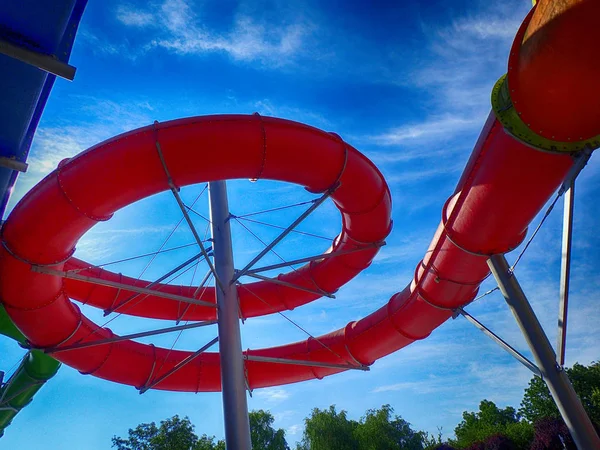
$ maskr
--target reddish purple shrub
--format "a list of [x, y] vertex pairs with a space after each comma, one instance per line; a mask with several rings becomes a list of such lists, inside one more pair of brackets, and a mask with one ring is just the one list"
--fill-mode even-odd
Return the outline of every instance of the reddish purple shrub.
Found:
[[491, 436], [485, 441], [484, 446], [485, 450], [516, 450], [516, 446], [514, 444], [512, 440], [505, 436], [499, 434]]
[[531, 450], [563, 450], [565, 447], [569, 450], [577, 450], [577, 449], [567, 428], [563, 420], [556, 418], [544, 418], [534, 424], [535, 433], [533, 442], [531, 446]]

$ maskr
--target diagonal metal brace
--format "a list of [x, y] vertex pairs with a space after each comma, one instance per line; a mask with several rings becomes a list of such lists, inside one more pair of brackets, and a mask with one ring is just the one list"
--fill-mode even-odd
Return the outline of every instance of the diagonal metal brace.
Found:
[[[156, 280], [145, 286], [146, 290], [152, 288], [166, 279], [173, 275], [187, 266], [193, 263], [200, 258], [202, 254], [201, 253], [195, 255], [182, 263], [162, 276]], [[116, 306], [112, 306], [104, 311], [104, 316], [108, 315], [132, 301], [142, 294], [138, 293], [126, 299]], [[211, 247], [207, 248], [210, 252]], [[192, 296], [195, 298], [195, 295]]]
[[[186, 206], [183, 202], [179, 193], [179, 189], [175, 186], [165, 161], [161, 146], [157, 137], [155, 144], [163, 169], [167, 177], [168, 185], [196, 241], [207, 263], [215, 278], [216, 282], [223, 291], [224, 287], [216, 272], [215, 268], [201, 239], [190, 217]], [[157, 124], [159, 123], [155, 120], [154, 125], [155, 133], [158, 133]]]
[[335, 295], [322, 290], [314, 290], [302, 287], [294, 284], [279, 280], [276, 278], [271, 278], [253, 273], [247, 273], [246, 276], [264, 281], [271, 283], [276, 284], [298, 290], [311, 293], [316, 295], [323, 296], [334, 299], [336, 298]]
[[232, 281], [233, 283], [243, 276], [247, 274], [253, 266], [269, 252], [295, 228], [315, 210], [331, 196], [339, 186], [339, 182], [329, 189], [319, 198], [315, 202], [278, 236], [269, 244], [253, 259], [242, 269], [238, 272]]
[[506, 351], [537, 376], [543, 378], [540, 369], [530, 360], [501, 338], [476, 319], [468, 313], [463, 308], [456, 308], [456, 315], [461, 315], [467, 319], [472, 324]]
[[267, 271], [313, 261], [331, 258], [373, 249], [382, 247], [382, 246], [386, 245], [386, 241], [382, 241], [354, 249], [337, 251], [293, 260], [249, 270], [247, 271], [246, 275], [254, 274]]
[[46, 267], [32, 266], [31, 270], [35, 272], [77, 280], [93, 284], [117, 288], [130, 291], [154, 296], [187, 303], [216, 308], [216, 304], [179, 295], [163, 292], [156, 290], [138, 287], [93, 277], [85, 276], [73, 273], [50, 269]]
[[293, 359], [252, 355], [245, 354], [243, 358], [247, 361], [282, 364], [328, 368], [332, 369], [353, 370], [368, 371], [370, 370], [369, 366], [361, 365], [342, 364], [328, 363], [315, 361], [299, 360]]
[[145, 332], [135, 333], [127, 335], [117, 336], [110, 338], [87, 342], [76, 343], [71, 345], [66, 346], [42, 349], [46, 354], [54, 354], [77, 349], [81, 349], [123, 341], [133, 339], [158, 335], [178, 331], [202, 327], [218, 323], [215, 321], [202, 321], [184, 325], [164, 328]]
[[161, 376], [151, 382], [147, 385], [139, 388], [139, 394], [143, 394], [157, 385], [192, 361], [202, 353], [219, 341], [220, 338], [216, 337], [208, 343], [192, 354], [191, 354], [177, 364], [170, 370]]

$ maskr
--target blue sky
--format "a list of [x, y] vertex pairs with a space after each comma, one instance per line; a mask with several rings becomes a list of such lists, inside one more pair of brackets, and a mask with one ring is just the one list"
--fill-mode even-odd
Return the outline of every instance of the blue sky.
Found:
[[[494, 82], [504, 73], [511, 39], [531, 4], [526, 0], [500, 2], [444, 0], [421, 2], [286, 2], [161, 0], [155, 2], [89, 1], [70, 62], [79, 69], [74, 83], [57, 80], [32, 147], [29, 172], [19, 179], [10, 206], [62, 160], [110, 136], [159, 120], [215, 113], [259, 113], [297, 120], [337, 133], [371, 158], [383, 172], [392, 190], [394, 229], [373, 265], [330, 299], [321, 299], [288, 315], [315, 335], [334, 330], [375, 310], [408, 283], [439, 222], [442, 205], [454, 188], [489, 109], [489, 94]], [[517, 407], [530, 374], [463, 319], [447, 322], [429, 337], [375, 363], [369, 373], [351, 372], [316, 381], [256, 391], [249, 401], [250, 409], [270, 409], [291, 444], [300, 438], [303, 420], [313, 407], [325, 408], [333, 403], [357, 420], [366, 410], [388, 403], [416, 428], [435, 432], [440, 425], [448, 437], [464, 411], [474, 409], [482, 398]], [[0, 443], [1, 448], [56, 449], [110, 449], [110, 438], [142, 422], [159, 421], [176, 414], [189, 416], [198, 432], [223, 437], [221, 395], [150, 392], [140, 396], [133, 388], [110, 383], [64, 367], [17, 418]], [[578, 181], [567, 363], [598, 360], [599, 322], [597, 266], [599, 190], [595, 179], [600, 168], [593, 158]], [[97, 226], [79, 243], [77, 255], [97, 264], [156, 250], [181, 217], [174, 200], [165, 193], [123, 209], [110, 221]], [[516, 271], [553, 343], [556, 335], [561, 224], [561, 208], [557, 206]], [[241, 180], [230, 183], [230, 206], [237, 215], [313, 198], [296, 186]], [[277, 315], [247, 321], [242, 328], [244, 348], [270, 346], [303, 339], [307, 336]], [[469, 307], [469, 311], [528, 355], [527, 347], [498, 292]], [[339, 232], [339, 213], [327, 203], [298, 229], [331, 238]], [[326, 250], [326, 240], [296, 235], [276, 248], [287, 260]], [[250, 260], [262, 245], [235, 222], [233, 228], [237, 267]], [[149, 278], [158, 276], [195, 252], [190, 248], [159, 257], [144, 274]], [[196, 349], [214, 336], [215, 329], [202, 329], [183, 333], [175, 348]], [[109, 324], [119, 334], [150, 329], [160, 323], [121, 317]], [[9, 368], [23, 355], [21, 348], [3, 340], [0, 367]], [[293, 209], [259, 218], [284, 227], [295, 218]], [[190, 232], [182, 225], [169, 241], [168, 247], [193, 242]], [[265, 241], [275, 237], [278, 230], [253, 223], [245, 223]], [[112, 267], [137, 277], [148, 259]], [[182, 195], [190, 203], [200, 193], [202, 185], [184, 188]], [[176, 336], [155, 337], [151, 342], [170, 347]], [[105, 321], [97, 311], [84, 309], [99, 324]], [[198, 201], [198, 210], [206, 212], [206, 193]], [[192, 283], [192, 270], [177, 281]], [[203, 234], [207, 224], [198, 218], [196, 225]], [[201, 266], [193, 280], [205, 274]], [[490, 279], [481, 292], [494, 286]], [[273, 254], [265, 262], [279, 262]]]

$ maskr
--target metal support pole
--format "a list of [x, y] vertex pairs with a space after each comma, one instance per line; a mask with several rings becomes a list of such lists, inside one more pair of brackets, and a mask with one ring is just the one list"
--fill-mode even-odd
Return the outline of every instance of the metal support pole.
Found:
[[219, 346], [221, 369], [221, 379], [225, 428], [226, 447], [230, 450], [248, 450], [252, 448], [251, 443], [245, 377], [245, 364], [242, 352], [239, 318], [238, 297], [236, 284], [232, 282], [234, 278], [234, 266], [226, 183], [225, 181], [209, 182], [210, 213], [216, 275], [223, 283], [217, 283], [216, 292], [219, 339]]
[[548, 339], [532, 308], [514, 275], [511, 271], [504, 255], [500, 254], [493, 256], [488, 260], [488, 264], [534, 356], [538, 366], [556, 404], [578, 448], [583, 450], [600, 448], [600, 439], [596, 433], [592, 423], [585, 411], [581, 402], [574, 390], [566, 373], [556, 362], [556, 356]]
[[569, 294], [571, 258], [573, 219], [574, 197], [574, 179], [571, 185], [566, 189], [564, 196], [563, 230], [562, 243], [561, 269], [560, 284], [560, 298], [558, 324], [557, 349], [557, 361], [560, 366], [564, 365], [565, 361], [567, 322]]

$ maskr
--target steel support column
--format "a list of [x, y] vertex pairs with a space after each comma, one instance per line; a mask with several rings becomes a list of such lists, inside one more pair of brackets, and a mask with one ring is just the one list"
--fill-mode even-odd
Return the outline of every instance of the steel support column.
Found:
[[578, 448], [583, 450], [600, 448], [600, 440], [590, 420], [565, 371], [557, 364], [555, 353], [543, 329], [525, 295], [509, 266], [503, 254], [493, 256], [488, 260], [488, 264], [534, 356], [543, 378], [547, 385], [556, 404]]
[[560, 299], [558, 323], [557, 350], [557, 361], [561, 367], [565, 362], [566, 340], [568, 309], [570, 278], [571, 256], [573, 220], [574, 196], [574, 179], [571, 184], [565, 191], [563, 221], [562, 251], [561, 262], [560, 291]]
[[214, 264], [217, 276], [222, 282], [215, 287], [218, 309], [219, 352], [220, 352], [222, 390], [226, 445], [228, 450], [250, 450], [251, 446], [244, 364], [241, 343], [237, 286], [232, 282], [234, 278], [234, 266], [226, 182], [222, 181], [209, 182], [211, 226], [214, 252]]

